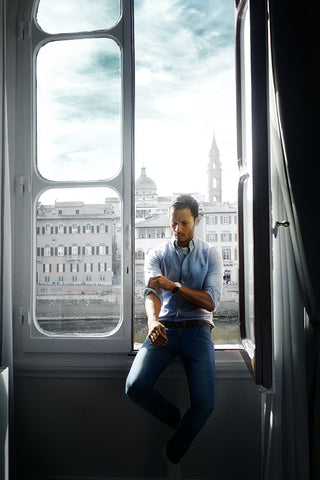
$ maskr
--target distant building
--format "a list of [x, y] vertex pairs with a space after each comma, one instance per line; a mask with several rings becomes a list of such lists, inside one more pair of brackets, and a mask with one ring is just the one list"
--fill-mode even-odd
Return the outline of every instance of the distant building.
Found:
[[[214, 134], [209, 154], [208, 169], [208, 181], [207, 202], [202, 194], [190, 193], [199, 201], [199, 212], [202, 219], [196, 230], [197, 236], [220, 249], [222, 254], [224, 269], [224, 283], [238, 283], [238, 218], [237, 205], [222, 201], [222, 168], [219, 151]], [[144, 258], [150, 249], [162, 243], [171, 237], [171, 230], [169, 222], [169, 207], [172, 201], [179, 194], [176, 193], [169, 197], [157, 197], [157, 187], [154, 181], [147, 176], [146, 167], [142, 167], [141, 175], [136, 182], [136, 214], [135, 237], [135, 253], [136, 282], [139, 286], [144, 284]]]
[[[37, 206], [37, 243], [36, 251], [37, 257], [36, 280], [39, 285], [120, 285], [122, 232], [121, 225], [121, 203], [118, 197], [106, 198], [105, 204], [86, 204], [82, 202], [56, 202], [52, 205], [44, 205], [39, 202]], [[199, 211], [202, 219], [196, 230], [197, 236], [216, 246], [221, 250], [224, 268], [224, 279], [226, 283], [238, 281], [238, 234], [237, 205], [221, 202], [222, 195], [220, 154], [214, 136], [209, 154], [208, 173], [209, 179], [207, 197], [211, 200], [206, 202], [204, 194], [191, 193], [199, 202]], [[178, 193], [171, 196], [158, 196], [156, 183], [146, 175], [146, 167], [142, 167], [141, 174], [136, 180], [135, 197], [136, 213], [135, 236], [135, 263], [136, 285], [144, 285], [144, 266], [145, 256], [150, 249], [171, 238], [171, 228], [169, 222], [169, 206]]]
[[222, 167], [220, 159], [220, 154], [214, 134], [211, 146], [209, 153], [209, 158], [207, 171], [208, 177], [208, 187], [207, 196], [208, 202], [215, 203], [222, 203]]
[[36, 252], [37, 256], [36, 279], [38, 284], [54, 285], [73, 284], [99, 284], [112, 285], [113, 239], [113, 214], [111, 205], [97, 204], [85, 204], [81, 202], [55, 202], [54, 205], [44, 205], [37, 203], [37, 222], [36, 226], [37, 232]]
[[220, 203], [210, 203], [208, 202], [203, 205], [203, 219], [205, 223], [205, 239], [207, 242], [216, 246], [221, 250], [224, 269], [224, 277], [225, 283], [233, 282], [238, 283], [238, 219], [237, 204]]

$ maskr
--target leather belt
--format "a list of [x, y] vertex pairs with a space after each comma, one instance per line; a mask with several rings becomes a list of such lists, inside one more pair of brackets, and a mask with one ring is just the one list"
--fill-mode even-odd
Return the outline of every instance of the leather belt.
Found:
[[167, 327], [174, 327], [178, 328], [189, 327], [203, 326], [207, 326], [211, 328], [212, 326], [210, 323], [202, 320], [190, 320], [188, 321], [176, 321], [178, 322], [170, 321], [164, 321], [160, 322], [162, 323]]

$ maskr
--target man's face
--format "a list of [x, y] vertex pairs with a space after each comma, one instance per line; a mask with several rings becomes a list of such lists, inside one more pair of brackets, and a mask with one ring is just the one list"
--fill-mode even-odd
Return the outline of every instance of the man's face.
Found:
[[189, 208], [183, 209], [171, 209], [170, 214], [170, 221], [172, 230], [177, 243], [181, 247], [186, 247], [193, 238], [196, 222]]

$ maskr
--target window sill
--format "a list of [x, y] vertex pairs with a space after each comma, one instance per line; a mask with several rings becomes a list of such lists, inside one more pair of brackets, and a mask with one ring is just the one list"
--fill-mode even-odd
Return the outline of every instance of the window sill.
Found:
[[[16, 377], [76, 378], [125, 378], [127, 375], [134, 359], [135, 353], [130, 354], [106, 354], [97, 358], [81, 356], [77, 356], [77, 361], [73, 358], [66, 356], [63, 359], [59, 354], [59, 364], [57, 358], [51, 357], [46, 359], [42, 358], [41, 365], [37, 362], [33, 363], [29, 362], [15, 364], [14, 373]], [[252, 379], [251, 375], [241, 354], [239, 349], [229, 349], [227, 350], [217, 350], [215, 354], [216, 362], [216, 379]], [[173, 361], [163, 375], [168, 378], [177, 378], [184, 377], [184, 371], [181, 363], [178, 359]]]

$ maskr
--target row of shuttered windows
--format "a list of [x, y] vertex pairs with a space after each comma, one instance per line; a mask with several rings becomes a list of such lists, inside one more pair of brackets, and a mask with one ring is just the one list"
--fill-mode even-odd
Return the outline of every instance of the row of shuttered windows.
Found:
[[[93, 263], [87, 263], [83, 264], [83, 271], [86, 272], [92, 272], [94, 271], [94, 267]], [[71, 264], [69, 265], [70, 271], [71, 273], [80, 272], [80, 264], [78, 263], [76, 264]], [[56, 267], [56, 272], [59, 273], [63, 273], [67, 271], [67, 269], [66, 264], [57, 264]], [[105, 272], [107, 269], [107, 263], [102, 262], [104, 263], [98, 263], [97, 267], [97, 271], [101, 272]], [[52, 264], [43, 264], [43, 273], [52, 273]], [[81, 264], [81, 268], [82, 270], [82, 266]]]
[[[75, 224], [68, 227], [63, 225], [59, 225], [55, 226], [48, 225], [40, 227], [39, 225], [37, 228], [37, 235], [60, 234], [68, 234], [66, 233], [75, 234], [81, 234], [81, 226]], [[95, 226], [87, 224], [82, 226], [82, 233], [108, 233], [108, 225], [102, 224]]]
[[80, 247], [76, 245], [67, 247], [60, 245], [61, 246], [53, 247], [48, 246], [42, 247], [37, 247], [37, 257], [56, 256], [67, 256], [67, 255], [71, 256], [90, 255], [109, 255], [109, 246], [101, 245], [96, 247], [89, 245]]

